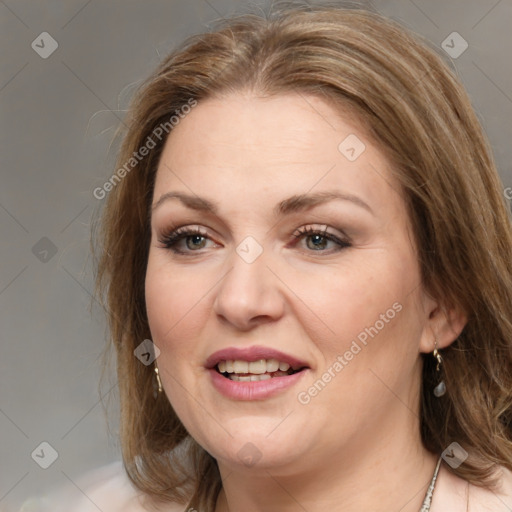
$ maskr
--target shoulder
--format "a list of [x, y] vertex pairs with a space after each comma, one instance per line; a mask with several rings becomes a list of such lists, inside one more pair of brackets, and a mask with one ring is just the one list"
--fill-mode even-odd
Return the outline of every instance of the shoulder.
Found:
[[[464, 512], [468, 511], [473, 512], [512, 512], [512, 472], [504, 468], [500, 468], [497, 473], [499, 483], [497, 488], [492, 490], [474, 485], [468, 485], [468, 482], [456, 476], [443, 465], [442, 465], [433, 498], [432, 505], [432, 512], [437, 512], [449, 510], [452, 512]], [[469, 500], [469, 508], [466, 506]]]
[[[39, 498], [29, 500], [23, 504], [19, 512], [96, 512], [100, 511], [105, 512], [146, 512], [150, 511], [142, 504], [145, 503], [143, 494], [133, 486], [127, 475], [121, 462], [116, 462], [91, 471], [51, 493]], [[165, 508], [166, 512], [184, 512], [185, 506], [176, 504], [170, 504]]]
[[470, 510], [476, 512], [510, 512], [512, 509], [512, 472], [504, 468], [500, 468], [497, 474], [499, 481], [498, 487], [494, 490], [485, 489], [481, 487], [470, 486]]

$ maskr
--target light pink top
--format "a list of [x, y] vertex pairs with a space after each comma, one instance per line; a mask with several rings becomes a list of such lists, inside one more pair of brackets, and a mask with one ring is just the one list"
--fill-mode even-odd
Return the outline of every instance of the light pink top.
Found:
[[[27, 500], [18, 512], [99, 512], [148, 512], [141, 500], [141, 494], [128, 479], [121, 462], [116, 462], [90, 472], [56, 492], [40, 498]], [[435, 489], [430, 512], [466, 512], [467, 482], [453, 475], [442, 464]], [[498, 493], [474, 486], [470, 487], [469, 512], [512, 512], [512, 472], [504, 470], [501, 476], [501, 485]], [[160, 509], [151, 509], [152, 512], [188, 512], [186, 506], [171, 503]]]

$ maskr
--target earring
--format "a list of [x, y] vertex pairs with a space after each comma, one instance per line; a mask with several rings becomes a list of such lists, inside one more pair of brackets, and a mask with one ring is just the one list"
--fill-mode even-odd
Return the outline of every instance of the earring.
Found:
[[[443, 360], [437, 348], [437, 339], [435, 339], [435, 347], [433, 352], [433, 356], [437, 359], [436, 370], [437, 375], [439, 379], [441, 372], [441, 367]], [[435, 387], [433, 391], [434, 395], [438, 398], [442, 396], [446, 393], [446, 386], [444, 380], [440, 380], [440, 381]]]
[[155, 365], [154, 371], [156, 378], [157, 383], [158, 393], [162, 393], [163, 389], [158, 367]]

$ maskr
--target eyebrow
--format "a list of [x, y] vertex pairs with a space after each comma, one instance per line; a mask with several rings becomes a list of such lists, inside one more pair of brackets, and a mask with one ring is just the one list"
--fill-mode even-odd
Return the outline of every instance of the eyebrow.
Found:
[[295, 195], [280, 202], [276, 207], [274, 213], [277, 215], [284, 215], [306, 210], [326, 202], [334, 200], [339, 200], [351, 202], [356, 205], [366, 210], [371, 214], [375, 215], [373, 211], [369, 205], [359, 197], [351, 194], [333, 191], [327, 192], [320, 192], [308, 194]]
[[[273, 212], [275, 216], [282, 216], [310, 209], [320, 204], [334, 200], [348, 201], [366, 210], [373, 215], [375, 214], [369, 205], [359, 197], [351, 194], [333, 191], [328, 192], [306, 193], [307, 194], [294, 195], [278, 203]], [[188, 208], [195, 210], [213, 214], [218, 214], [218, 207], [212, 202], [204, 198], [194, 195], [178, 192], [167, 192], [162, 195], [152, 207], [152, 213], [162, 204], [172, 199], [176, 199], [183, 203]]]

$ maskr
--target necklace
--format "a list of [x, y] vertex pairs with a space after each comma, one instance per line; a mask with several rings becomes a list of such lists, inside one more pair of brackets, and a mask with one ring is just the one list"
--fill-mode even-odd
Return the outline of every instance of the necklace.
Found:
[[[423, 503], [419, 512], [428, 512], [430, 511], [433, 494], [437, 478], [441, 463], [442, 458], [441, 456], [438, 460], [433, 476], [426, 493]], [[469, 483], [468, 481], [467, 492], [467, 512], [469, 509]]]
[[433, 494], [435, 485], [440, 467], [441, 462], [442, 458], [440, 457], [437, 463], [432, 479], [428, 488], [421, 508], [419, 512], [428, 512], [430, 511]]

